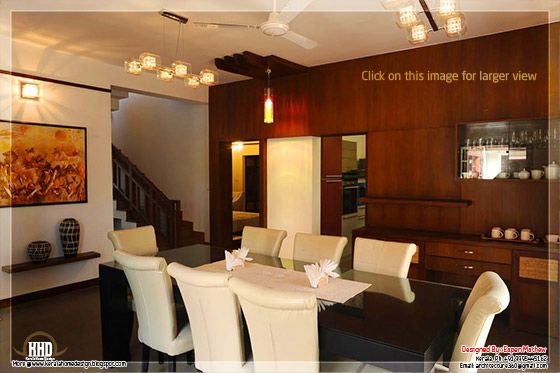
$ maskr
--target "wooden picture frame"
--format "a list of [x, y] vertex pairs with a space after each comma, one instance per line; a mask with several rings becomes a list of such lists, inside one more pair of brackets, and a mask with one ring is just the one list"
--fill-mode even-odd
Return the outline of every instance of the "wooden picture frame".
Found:
[[63, 204], [88, 202], [87, 183], [87, 129], [82, 127], [2, 120], [0, 118], [0, 208]]

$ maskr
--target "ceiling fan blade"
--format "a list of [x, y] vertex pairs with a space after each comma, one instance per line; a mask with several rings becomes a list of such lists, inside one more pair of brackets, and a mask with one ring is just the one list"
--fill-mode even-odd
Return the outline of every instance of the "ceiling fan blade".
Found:
[[220, 23], [218, 22], [192, 22], [193, 25], [199, 28], [213, 29], [228, 28], [240, 28], [255, 29], [259, 29], [259, 25], [239, 24]]
[[312, 49], [318, 46], [317, 42], [302, 35], [292, 31], [288, 31], [287, 33], [283, 35], [283, 37], [296, 44], [306, 49]]
[[299, 15], [302, 11], [306, 9], [307, 7], [313, 0], [289, 0], [289, 1], [279, 14], [275, 17], [275, 21], [286, 23], [286, 24], [290, 22]]

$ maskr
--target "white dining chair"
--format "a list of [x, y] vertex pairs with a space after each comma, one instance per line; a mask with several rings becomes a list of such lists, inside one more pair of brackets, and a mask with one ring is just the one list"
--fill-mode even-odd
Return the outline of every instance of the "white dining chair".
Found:
[[322, 259], [330, 259], [337, 263], [339, 263], [345, 246], [349, 240], [345, 237], [322, 235], [316, 235], [304, 233], [296, 233], [294, 238], [293, 259], [298, 261], [311, 262], [317, 262]]
[[283, 241], [286, 237], [288, 233], [284, 230], [280, 230], [264, 228], [249, 226], [245, 226], [242, 233], [241, 247], [247, 247], [251, 253], [261, 254], [271, 256], [278, 256]]
[[155, 231], [153, 226], [150, 225], [141, 227], [123, 230], [119, 230], [108, 232], [107, 236], [111, 241], [115, 250], [123, 250], [133, 255], [146, 256], [155, 256], [158, 252], [158, 250]]
[[374, 239], [356, 238], [354, 248], [353, 270], [376, 273], [403, 278], [407, 277], [412, 258], [417, 250], [417, 246], [412, 243], [406, 243], [376, 240]]
[[237, 296], [229, 289], [228, 284], [231, 275], [227, 273], [210, 272], [193, 269], [177, 263], [171, 263], [168, 267], [168, 272], [177, 282], [186, 307], [191, 327], [195, 353], [195, 367], [204, 372], [232, 372], [251, 371], [252, 366], [246, 363], [241, 312]]
[[459, 333], [455, 343], [450, 363], [448, 368], [439, 364], [436, 365], [435, 371], [448, 371], [460, 373], [474, 373], [477, 369], [468, 369], [460, 367], [460, 363], [474, 363], [476, 359], [475, 353], [461, 351], [461, 346], [480, 347], [485, 346], [495, 315], [500, 313], [506, 309], [510, 300], [509, 290], [504, 282], [496, 272], [487, 271], [480, 275], [475, 284], [465, 304], [459, 323]]
[[143, 362], [142, 371], [148, 371], [150, 349], [169, 355], [169, 367], [175, 372], [176, 356], [194, 349], [190, 326], [187, 324], [178, 329], [171, 280], [166, 270], [167, 266], [165, 259], [158, 257], [149, 257], [133, 255], [121, 250], [113, 251], [114, 258], [123, 268], [135, 300], [138, 323], [138, 339], [143, 345]]
[[248, 327], [252, 348], [255, 371], [278, 372], [318, 372], [319, 368], [318, 326], [317, 313], [317, 301], [314, 294], [306, 292], [296, 292], [275, 290], [251, 283], [239, 278], [234, 277], [229, 280], [229, 287], [238, 296]]

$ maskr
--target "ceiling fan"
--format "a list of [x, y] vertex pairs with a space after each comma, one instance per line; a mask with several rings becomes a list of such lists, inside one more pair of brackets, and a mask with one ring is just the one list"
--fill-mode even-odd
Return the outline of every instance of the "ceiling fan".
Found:
[[210, 29], [221, 28], [243, 28], [259, 30], [267, 36], [280, 36], [306, 49], [314, 49], [318, 44], [317, 42], [291, 30], [288, 24], [301, 13], [309, 4], [313, 0], [289, 0], [286, 6], [279, 12], [276, 10], [276, 0], [273, 1], [273, 10], [269, 15], [268, 19], [259, 25], [243, 24], [234, 24], [215, 22], [192, 22], [196, 26]]

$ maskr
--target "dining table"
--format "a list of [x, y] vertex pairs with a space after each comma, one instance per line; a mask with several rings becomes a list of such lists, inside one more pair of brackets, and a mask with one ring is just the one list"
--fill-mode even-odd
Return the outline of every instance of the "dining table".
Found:
[[[455, 339], [459, 317], [471, 289], [420, 280], [410, 279], [354, 270], [350, 267], [339, 266], [338, 271], [342, 279], [371, 284], [368, 288], [343, 303], [328, 302], [318, 299], [318, 314], [319, 344], [321, 356], [335, 356], [362, 362], [372, 362], [376, 366], [393, 371], [406, 372], [429, 372], [439, 358], [449, 359]], [[99, 263], [99, 277], [103, 360], [130, 360], [130, 343], [133, 327], [134, 313], [130, 306], [130, 290], [123, 268], [116, 262]], [[203, 244], [198, 244], [174, 249], [159, 251], [157, 255], [170, 263], [175, 262], [194, 268], [211, 263], [224, 260], [224, 249]], [[254, 263], [262, 265], [304, 272], [304, 262], [250, 253]], [[182, 298], [174, 280], [173, 287], [176, 304], [182, 304]]]

